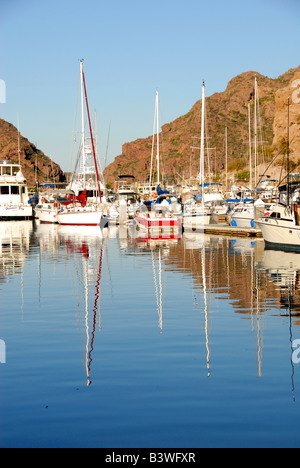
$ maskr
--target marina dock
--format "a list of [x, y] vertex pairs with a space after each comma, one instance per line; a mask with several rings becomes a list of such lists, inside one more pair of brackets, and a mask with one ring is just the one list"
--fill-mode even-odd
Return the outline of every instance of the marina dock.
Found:
[[225, 224], [217, 224], [215, 225], [205, 225], [204, 228], [204, 232], [207, 234], [220, 235], [233, 237], [231, 236], [242, 237], [248, 237], [263, 238], [261, 230], [253, 228], [241, 228], [235, 227]]

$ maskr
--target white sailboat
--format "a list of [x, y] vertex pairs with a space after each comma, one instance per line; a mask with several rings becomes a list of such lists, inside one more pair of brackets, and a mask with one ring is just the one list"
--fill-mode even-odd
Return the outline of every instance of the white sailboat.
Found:
[[286, 185], [278, 189], [282, 193], [279, 197], [279, 202], [268, 215], [260, 218], [256, 221], [256, 225], [261, 229], [266, 246], [286, 250], [300, 250], [300, 202], [299, 198], [292, 199], [290, 191], [289, 175], [289, 127], [290, 123], [289, 114], [289, 99], [288, 101], [288, 126], [287, 149], [287, 168]]
[[266, 211], [270, 210], [270, 203], [272, 203], [273, 197], [275, 194], [274, 187], [272, 187], [272, 191], [266, 190], [266, 183], [258, 190], [259, 183], [257, 179], [258, 155], [257, 132], [258, 134], [257, 122], [259, 114], [259, 96], [257, 78], [255, 78], [254, 91], [255, 106], [254, 115], [254, 186], [256, 193], [255, 197], [253, 198], [253, 188], [252, 181], [253, 177], [252, 158], [251, 123], [250, 100], [248, 104], [249, 139], [249, 161], [250, 183], [250, 188], [242, 187], [232, 188], [232, 192], [239, 192], [240, 199], [234, 208], [229, 217], [230, 224], [235, 227], [242, 228], [255, 228], [255, 209], [258, 205], [261, 209], [265, 204]]
[[[171, 214], [169, 207], [168, 202], [166, 207], [159, 204], [154, 204], [150, 206], [151, 210], [149, 211], [145, 205], [138, 208], [134, 217], [133, 223], [138, 231], [152, 235], [158, 236], [156, 235], [173, 236], [179, 234], [181, 229], [181, 224], [179, 218]], [[158, 190], [160, 187], [160, 150], [159, 133], [160, 129], [159, 122], [159, 96], [158, 91], [156, 91], [155, 112], [153, 139], [153, 143], [154, 143], [155, 131], [155, 125], [156, 123], [157, 156], [156, 154], [157, 176], [157, 182]], [[154, 145], [152, 147], [151, 167], [150, 172], [150, 182], [149, 186], [151, 186], [152, 181], [151, 180], [152, 175], [153, 153]]]
[[[57, 220], [60, 225], [87, 226], [96, 226], [100, 225], [102, 214], [101, 204], [102, 200], [101, 195], [101, 187], [97, 160], [88, 104], [85, 80], [83, 68], [83, 60], [80, 60], [80, 67], [81, 93], [81, 110], [82, 132], [80, 163], [80, 172], [77, 181], [77, 187], [78, 191], [71, 199], [68, 204], [63, 206], [57, 215]], [[94, 167], [93, 170], [86, 167], [86, 152], [84, 122], [84, 96], [85, 94], [86, 108], [89, 125], [89, 128]], [[89, 191], [94, 191], [94, 199], [92, 203], [88, 202]]]
[[204, 200], [204, 183], [205, 179], [204, 168], [204, 157], [205, 153], [204, 146], [205, 116], [205, 84], [203, 81], [202, 92], [202, 110], [201, 133], [201, 141], [200, 164], [200, 172], [199, 176], [201, 191], [201, 204], [184, 205], [183, 222], [183, 226], [184, 230], [203, 231], [205, 225], [210, 223], [211, 214], [211, 210], [205, 207]]
[[[254, 228], [254, 200], [251, 196], [250, 200], [245, 201], [241, 200], [235, 207], [229, 218], [230, 219], [230, 223], [233, 227], [244, 228]], [[254, 186], [256, 189], [257, 181], [257, 107], [258, 91], [257, 78], [255, 78], [254, 104], [255, 108], [254, 115], [254, 147], [255, 151], [254, 160]], [[249, 137], [249, 159], [250, 181], [250, 194], [252, 191], [252, 152], [251, 129], [251, 116], [250, 105], [251, 97], [248, 106]]]

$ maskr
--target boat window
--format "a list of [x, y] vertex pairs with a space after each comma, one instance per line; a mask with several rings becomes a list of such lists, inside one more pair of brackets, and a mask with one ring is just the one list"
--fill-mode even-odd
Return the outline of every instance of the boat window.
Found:
[[2, 175], [11, 175], [11, 167], [4, 167], [6, 166], [2, 167]]
[[25, 186], [22, 186], [22, 194], [25, 194]]
[[272, 212], [270, 216], [272, 218], [276, 218], [280, 219], [281, 218], [281, 214], [278, 212]]
[[11, 194], [14, 195], [19, 195], [20, 192], [19, 187], [20, 186], [11, 186]]
[[0, 191], [1, 195], [9, 195], [9, 186], [2, 186], [1, 188], [0, 186]]

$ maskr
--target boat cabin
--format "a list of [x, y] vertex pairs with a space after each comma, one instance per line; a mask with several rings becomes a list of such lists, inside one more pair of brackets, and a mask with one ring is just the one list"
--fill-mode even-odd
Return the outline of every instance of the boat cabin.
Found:
[[28, 204], [28, 197], [27, 182], [21, 171], [21, 166], [17, 164], [12, 163], [9, 161], [0, 161], [0, 205], [7, 205]]

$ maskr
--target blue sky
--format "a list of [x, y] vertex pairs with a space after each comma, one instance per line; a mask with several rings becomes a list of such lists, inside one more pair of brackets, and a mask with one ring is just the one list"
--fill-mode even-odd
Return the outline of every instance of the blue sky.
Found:
[[66, 170], [71, 170], [75, 163], [72, 146], [75, 113], [77, 106], [79, 75], [79, 59], [84, 58], [89, 101], [91, 111], [97, 110], [100, 155], [104, 159], [109, 128], [111, 124], [108, 163], [122, 152], [122, 144], [152, 134], [155, 99], [155, 89], [159, 90], [162, 125], [188, 112], [201, 95], [201, 81], [205, 78], [207, 95], [224, 91], [229, 80], [241, 73], [252, 70], [273, 78], [299, 65], [300, 0], [151, 0], [84, 0], [0, 0], [0, 78], [6, 82], [6, 104], [0, 104], [0, 117], [16, 125], [19, 114], [20, 132]]

